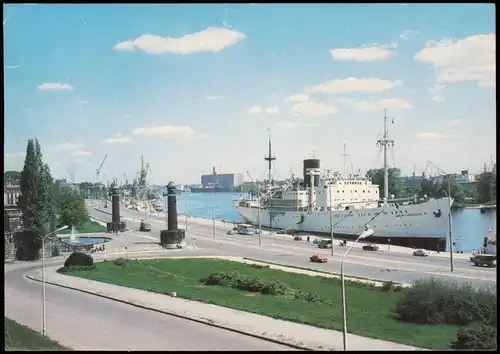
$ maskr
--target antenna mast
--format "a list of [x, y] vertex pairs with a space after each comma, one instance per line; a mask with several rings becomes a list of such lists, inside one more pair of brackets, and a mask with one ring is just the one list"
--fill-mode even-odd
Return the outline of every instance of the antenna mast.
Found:
[[384, 112], [384, 134], [382, 139], [377, 141], [377, 145], [379, 145], [383, 146], [384, 150], [384, 196], [385, 202], [387, 201], [388, 197], [388, 175], [387, 152], [387, 147], [390, 146], [394, 146], [394, 141], [389, 138], [387, 120], [387, 109], [385, 109]]
[[271, 133], [269, 128], [269, 141], [268, 156], [264, 158], [266, 159], [264, 160], [268, 162], [268, 179], [269, 183], [272, 187], [273, 184], [272, 177], [272, 162], [277, 159], [274, 157], [272, 157], [272, 152]]
[[348, 153], [347, 146], [347, 142], [344, 142], [343, 145], [343, 153], [342, 151], [343, 159], [343, 165], [344, 178], [347, 178], [347, 159]]

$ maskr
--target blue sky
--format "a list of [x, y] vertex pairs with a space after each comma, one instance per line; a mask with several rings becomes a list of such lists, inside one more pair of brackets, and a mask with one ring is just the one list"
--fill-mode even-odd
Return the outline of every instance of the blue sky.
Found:
[[494, 5], [475, 4], [419, 5], [265, 4], [215, 5], [25, 5], [4, 5], [5, 145], [5, 169], [22, 169], [27, 138], [38, 137], [54, 177], [68, 177], [70, 170], [78, 181], [95, 179], [95, 170], [108, 153], [101, 177], [132, 178], [139, 167], [141, 152], [151, 166], [151, 183], [198, 183], [201, 173], [210, 173], [213, 166], [221, 166], [225, 172], [250, 173], [261, 180], [267, 171], [263, 157], [267, 151], [268, 128], [272, 134], [276, 157], [276, 178], [287, 178], [291, 171], [300, 175], [302, 159], [314, 156], [321, 159], [323, 168], [342, 171], [342, 146], [345, 141], [349, 149], [348, 164], [361, 171], [382, 165], [382, 155], [376, 145], [383, 131], [384, 107], [395, 122], [388, 127], [396, 145], [388, 160], [402, 169], [404, 174], [421, 173], [429, 160], [448, 172], [468, 168], [477, 173], [496, 150], [495, 108], [496, 86]]

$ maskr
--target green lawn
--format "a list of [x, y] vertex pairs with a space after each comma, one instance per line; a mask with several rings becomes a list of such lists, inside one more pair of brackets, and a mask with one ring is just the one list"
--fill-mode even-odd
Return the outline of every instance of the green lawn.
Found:
[[[75, 231], [78, 233], [97, 233], [106, 232], [106, 227], [103, 226], [97, 222], [93, 221], [88, 221], [80, 225], [75, 225]], [[71, 234], [71, 228], [59, 232], [59, 234]]]
[[42, 334], [31, 329], [5, 317], [5, 350], [8, 351], [51, 351], [62, 351], [71, 350], [60, 345], [56, 342], [42, 336]]
[[[175, 291], [179, 297], [206, 302], [269, 316], [336, 330], [342, 330], [340, 299], [340, 281], [319, 276], [311, 276], [264, 268], [257, 268], [237, 262], [209, 259], [164, 259], [160, 260], [150, 260], [130, 261], [121, 267], [113, 262], [101, 262], [96, 264], [96, 269], [92, 271], [80, 271], [64, 273], [84, 278], [160, 293], [168, 293]], [[392, 313], [397, 300], [402, 296], [403, 292], [387, 292], [377, 288], [359, 283], [348, 282], [346, 287], [348, 322], [349, 332], [363, 336], [387, 340], [430, 349], [447, 349], [455, 338], [457, 327], [449, 325], [417, 325], [397, 321]], [[294, 289], [312, 293], [316, 292], [331, 301], [330, 305], [296, 299], [292, 297], [261, 295], [226, 287], [203, 285], [201, 280], [214, 271], [237, 271], [242, 274], [253, 276], [268, 280], [277, 280]]]

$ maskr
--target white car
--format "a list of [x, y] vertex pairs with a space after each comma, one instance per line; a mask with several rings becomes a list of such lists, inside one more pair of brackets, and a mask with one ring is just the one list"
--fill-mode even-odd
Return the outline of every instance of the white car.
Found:
[[429, 253], [427, 251], [420, 249], [413, 251], [413, 255], [416, 256], [425, 257], [429, 255]]

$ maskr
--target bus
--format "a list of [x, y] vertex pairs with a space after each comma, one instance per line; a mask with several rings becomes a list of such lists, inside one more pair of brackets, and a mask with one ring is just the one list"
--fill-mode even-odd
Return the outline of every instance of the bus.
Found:
[[258, 230], [252, 225], [246, 224], [238, 224], [237, 227], [237, 233], [246, 235], [257, 234], [258, 234]]

